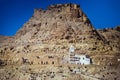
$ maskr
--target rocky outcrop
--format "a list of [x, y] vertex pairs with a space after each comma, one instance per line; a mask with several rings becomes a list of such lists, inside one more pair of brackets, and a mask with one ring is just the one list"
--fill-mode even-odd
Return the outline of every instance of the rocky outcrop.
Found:
[[119, 39], [120, 41], [120, 36], [119, 27], [114, 28], [116, 29], [110, 29], [112, 28], [101, 30], [99, 30], [100, 33], [103, 37], [104, 35], [104, 37], [108, 42], [110, 46], [114, 49], [118, 51], [119, 54], [120, 45], [118, 44], [120, 44]]
[[115, 29], [115, 30], [120, 31], [120, 26], [117, 26]]
[[[57, 4], [59, 5], [54, 5], [53, 7], [53, 5], [49, 7], [48, 8], [46, 11], [39, 9], [35, 9], [33, 17], [25, 24], [23, 28], [22, 28], [17, 32], [16, 36], [21, 42], [22, 38], [25, 42], [26, 37], [28, 38], [26, 39], [32, 40], [35, 39], [41, 41], [49, 41], [49, 42], [53, 40], [62, 39], [62, 40], [65, 39], [73, 38], [77, 35], [78, 35], [82, 34], [82, 30], [83, 28], [87, 30], [86, 31], [90, 32], [89, 31], [93, 30], [93, 26], [92, 28], [90, 21], [89, 20], [79, 7], [78, 5], [74, 4], [67, 4], [63, 5], [61, 4]], [[26, 40], [26, 42], [27, 41], [29, 40]]]

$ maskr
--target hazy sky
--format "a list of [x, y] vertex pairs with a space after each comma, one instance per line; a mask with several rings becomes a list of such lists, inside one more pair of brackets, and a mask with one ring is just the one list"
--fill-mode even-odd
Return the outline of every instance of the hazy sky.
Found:
[[45, 9], [48, 5], [60, 3], [75, 3], [80, 5], [82, 9], [87, 15], [96, 29], [106, 28], [110, 27], [114, 27], [118, 25], [120, 25], [120, 0], [0, 0], [0, 35], [14, 35], [19, 28], [22, 27], [22, 26], [25, 22], [29, 20], [29, 19], [33, 14], [34, 9], [37, 8], [43, 8]]

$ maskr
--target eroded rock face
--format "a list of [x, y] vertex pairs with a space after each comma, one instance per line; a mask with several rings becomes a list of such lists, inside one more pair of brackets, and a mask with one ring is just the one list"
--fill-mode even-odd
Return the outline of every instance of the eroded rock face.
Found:
[[23, 40], [28, 39], [26, 41], [30, 40], [34, 40], [35, 39], [41, 41], [45, 41], [43, 42], [47, 41], [47, 43], [53, 40], [70, 39], [75, 38], [76, 35], [81, 35], [83, 31], [83, 27], [84, 28], [86, 32], [93, 33], [88, 31], [92, 31], [93, 29], [89, 20], [79, 7], [78, 5], [74, 4], [67, 4], [63, 5], [59, 4], [59, 5], [50, 6], [46, 11], [39, 9], [35, 9], [33, 17], [25, 24], [23, 28], [22, 28], [17, 32], [16, 37], [19, 39], [17, 40], [19, 43], [19, 40]]
[[[115, 80], [120, 79], [118, 76], [120, 70], [118, 69], [119, 67], [120, 51], [120, 41], [119, 43], [120, 38], [120, 34], [119, 27], [113, 29], [95, 30], [90, 21], [83, 11], [81, 9], [79, 5], [73, 4], [56, 4], [58, 5], [53, 5], [49, 6], [47, 10], [37, 9], [34, 10], [34, 14], [33, 15], [29, 20], [29, 21], [25, 23], [21, 29], [17, 32], [15, 36], [11, 37], [0, 37], [0, 41], [2, 45], [0, 45], [0, 66], [2, 66], [1, 70], [0, 68], [0, 73], [5, 73], [0, 75], [0, 79], [3, 80], [7, 80], [7, 79], [11, 80], [16, 79], [23, 80], [39, 80], [41, 79], [46, 80], [44, 79], [51, 80], [75, 80], [79, 79], [84, 80], [103, 80], [101, 79]], [[83, 65], [69, 64], [67, 60], [68, 60], [69, 54], [69, 49], [72, 44], [75, 48], [75, 54], [85, 55], [89, 55], [91, 57], [92, 63], [91, 65]], [[71, 75], [71, 73], [77, 74], [75, 75]], [[10, 69], [12, 70], [7, 70]], [[87, 76], [90, 75], [92, 76]]]

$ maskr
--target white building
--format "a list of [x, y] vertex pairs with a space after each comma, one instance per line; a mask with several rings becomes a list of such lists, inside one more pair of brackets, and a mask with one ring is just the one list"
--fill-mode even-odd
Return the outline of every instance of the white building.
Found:
[[84, 65], [88, 65], [91, 64], [90, 56], [86, 55], [79, 55], [74, 53], [74, 47], [72, 45], [69, 50], [69, 63], [74, 64]]
[[74, 46], [71, 45], [69, 49], [69, 53], [74, 53], [75, 49], [74, 50]]
[[91, 64], [90, 57], [87, 55], [80, 55], [74, 54], [76, 55], [71, 55], [70, 58], [70, 63], [73, 64], [86, 65], [87, 65]]
[[75, 55], [75, 58], [79, 59], [76, 61], [76, 64], [87, 65], [91, 64], [90, 63], [90, 57], [87, 55]]

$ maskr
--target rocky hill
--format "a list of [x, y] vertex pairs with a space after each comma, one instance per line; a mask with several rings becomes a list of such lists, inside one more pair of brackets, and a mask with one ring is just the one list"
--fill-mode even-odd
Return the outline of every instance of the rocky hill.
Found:
[[[118, 80], [120, 79], [119, 75], [120, 69], [119, 70], [120, 58], [120, 41], [119, 43], [120, 37], [120, 28], [119, 26], [114, 29], [110, 29], [96, 30], [92, 25], [92, 24], [88, 18], [82, 10], [79, 5], [75, 4], [59, 4], [55, 5], [52, 5], [47, 8], [47, 10], [39, 9], [35, 9], [34, 12], [33, 16], [30, 18], [28, 22], [26, 22], [16, 34], [15, 36], [11, 37], [5, 37], [1, 36], [0, 39], [0, 80]], [[89, 65], [87, 65], [73, 64], [69, 63], [69, 49], [71, 45], [75, 47], [74, 54], [77, 55], [89, 55], [91, 61]]]

